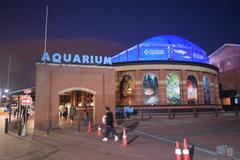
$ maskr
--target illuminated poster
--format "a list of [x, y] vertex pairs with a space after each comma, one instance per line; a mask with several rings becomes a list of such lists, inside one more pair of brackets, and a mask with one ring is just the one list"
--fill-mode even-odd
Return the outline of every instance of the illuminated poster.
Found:
[[188, 104], [197, 104], [197, 95], [198, 97], [197, 88], [197, 81], [195, 77], [196, 76], [190, 75], [187, 77], [187, 92], [188, 100]]
[[210, 91], [209, 80], [207, 76], [204, 76], [203, 79], [204, 95], [204, 100], [205, 104], [210, 104]]
[[134, 86], [132, 77], [129, 75], [124, 75], [120, 83], [120, 96], [123, 97], [127, 97], [132, 95], [133, 93]]
[[177, 75], [173, 73], [171, 73], [166, 76], [166, 92], [167, 100], [167, 104], [174, 105], [179, 105], [181, 103], [180, 96], [180, 83], [179, 79]]
[[158, 79], [156, 75], [152, 74], [147, 74], [144, 76], [143, 83], [143, 88], [144, 100], [144, 104], [152, 105], [157, 104], [159, 104], [158, 89]]

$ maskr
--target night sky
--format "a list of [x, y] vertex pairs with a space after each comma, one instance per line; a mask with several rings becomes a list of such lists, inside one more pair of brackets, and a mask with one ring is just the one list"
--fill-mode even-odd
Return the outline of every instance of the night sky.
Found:
[[6, 87], [7, 64], [9, 52], [13, 59], [10, 83], [11, 90], [35, 86], [35, 62], [39, 62], [43, 48], [44, 29], [45, 21], [45, 9], [47, 4], [49, 8], [48, 35], [48, 51], [60, 51], [58, 52], [70, 51], [99, 52], [99, 54], [114, 55], [121, 51], [139, 43], [153, 36], [168, 34], [178, 35], [196, 44], [210, 54], [226, 43], [235, 43], [240, 44], [240, 0], [168, 0], [164, 1], [160, 0], [85, 0], [87, 1], [79, 0], [17, 0], [13, 1], [9, 0], [1, 0], [0, 9], [0, 52], [1, 56], [0, 65], [0, 88]]

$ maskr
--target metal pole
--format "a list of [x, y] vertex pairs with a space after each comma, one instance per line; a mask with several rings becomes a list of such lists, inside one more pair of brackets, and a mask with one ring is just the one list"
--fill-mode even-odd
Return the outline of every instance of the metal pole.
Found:
[[11, 54], [9, 54], [9, 58], [8, 71], [7, 84], [7, 89], [9, 90], [10, 74], [11, 64]]
[[27, 115], [28, 109], [28, 105], [26, 105], [25, 108], [25, 116], [24, 114], [25, 118], [23, 129], [22, 136], [27, 136]]
[[[47, 48], [47, 36], [48, 22], [48, 4], [46, 7], [46, 11], [45, 24], [45, 32], [44, 45], [44, 54], [46, 52]], [[44, 62], [45, 64], [45, 61]]]
[[22, 110], [21, 99], [19, 102], [19, 118], [22, 118]]
[[22, 119], [20, 117], [18, 120], [18, 135], [21, 136], [22, 126]]
[[7, 94], [9, 99], [8, 99], [9, 113], [9, 122], [11, 122], [11, 99], [9, 95], [9, 87], [10, 78], [11, 64], [11, 54], [9, 54], [9, 58], [8, 69], [7, 84], [7, 88], [6, 88], [8, 91], [8, 93]]
[[9, 124], [11, 121], [11, 115], [12, 111], [11, 104], [11, 96], [9, 96], [8, 104], [9, 108]]

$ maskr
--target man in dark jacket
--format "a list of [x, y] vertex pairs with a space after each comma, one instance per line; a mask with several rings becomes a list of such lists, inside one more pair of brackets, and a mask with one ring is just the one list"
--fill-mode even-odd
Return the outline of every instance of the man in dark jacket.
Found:
[[114, 123], [113, 114], [110, 109], [109, 107], [105, 107], [106, 117], [106, 122], [105, 137], [104, 136], [103, 141], [108, 141], [109, 133], [111, 132], [114, 137], [114, 140], [115, 142], [119, 140], [119, 139], [116, 132], [114, 128]]

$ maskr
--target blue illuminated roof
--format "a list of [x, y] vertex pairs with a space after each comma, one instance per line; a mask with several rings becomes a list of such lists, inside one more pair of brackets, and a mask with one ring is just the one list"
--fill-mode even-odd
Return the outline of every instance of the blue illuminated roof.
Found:
[[150, 38], [141, 43], [130, 48], [112, 57], [112, 63], [132, 62], [141, 61], [165, 61], [169, 60], [174, 61], [184, 61], [191, 62], [208, 63], [208, 56], [207, 56], [205, 51], [196, 45], [183, 38], [173, 35], [161, 35], [163, 36], [158, 36]]

